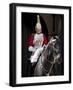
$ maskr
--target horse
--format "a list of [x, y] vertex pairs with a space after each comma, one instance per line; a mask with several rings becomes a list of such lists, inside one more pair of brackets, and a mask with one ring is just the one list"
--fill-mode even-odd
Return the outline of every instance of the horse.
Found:
[[42, 52], [38, 58], [34, 71], [34, 76], [48, 76], [55, 75], [57, 68], [56, 66], [61, 64], [62, 62], [62, 58], [60, 44], [60, 40], [58, 36], [55, 36], [51, 38], [46, 47], [45, 45], [44, 48]]

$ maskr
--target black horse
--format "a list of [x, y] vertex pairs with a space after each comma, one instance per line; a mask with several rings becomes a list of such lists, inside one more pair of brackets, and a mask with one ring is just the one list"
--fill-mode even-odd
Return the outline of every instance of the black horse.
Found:
[[62, 55], [61, 54], [61, 45], [60, 40], [58, 36], [55, 36], [51, 38], [46, 47], [44, 47], [44, 48], [38, 59], [37, 63], [34, 70], [34, 76], [44, 76], [42, 75], [46, 76], [57, 75], [61, 75], [62, 72], [61, 71]]

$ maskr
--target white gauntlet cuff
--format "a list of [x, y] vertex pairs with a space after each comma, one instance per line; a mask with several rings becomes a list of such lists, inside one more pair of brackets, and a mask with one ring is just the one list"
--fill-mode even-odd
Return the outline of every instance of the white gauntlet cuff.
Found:
[[31, 46], [29, 46], [28, 50], [31, 52], [35, 52], [35, 48]]

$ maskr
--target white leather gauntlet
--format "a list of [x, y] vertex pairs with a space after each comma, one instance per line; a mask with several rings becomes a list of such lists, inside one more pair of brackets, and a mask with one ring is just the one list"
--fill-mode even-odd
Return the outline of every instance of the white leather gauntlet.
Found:
[[31, 52], [35, 52], [36, 49], [34, 47], [30, 46], [29, 46], [28, 50]]

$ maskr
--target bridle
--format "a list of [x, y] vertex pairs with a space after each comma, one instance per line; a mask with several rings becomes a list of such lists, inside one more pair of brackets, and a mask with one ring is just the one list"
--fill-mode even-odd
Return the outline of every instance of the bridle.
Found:
[[[47, 59], [47, 62], [51, 64], [51, 66], [48, 72], [48, 74], [46, 68], [43, 66], [43, 57], [42, 57], [44, 50], [43, 50], [42, 54], [40, 56], [41, 60], [40, 58], [41, 62], [41, 66], [43, 70], [43, 72], [47, 75], [50, 75], [52, 71], [53, 67], [56, 63], [58, 64], [62, 63], [58, 60], [60, 58], [60, 54], [57, 54], [55, 57], [53, 54], [53, 59], [55, 60], [51, 61]], [[54, 50], [56, 50], [55, 48]], [[48, 45], [49, 47], [49, 44]], [[45, 49], [45, 48], [44, 47], [44, 49]], [[46, 74], [46, 73], [47, 73], [47, 74]]]

